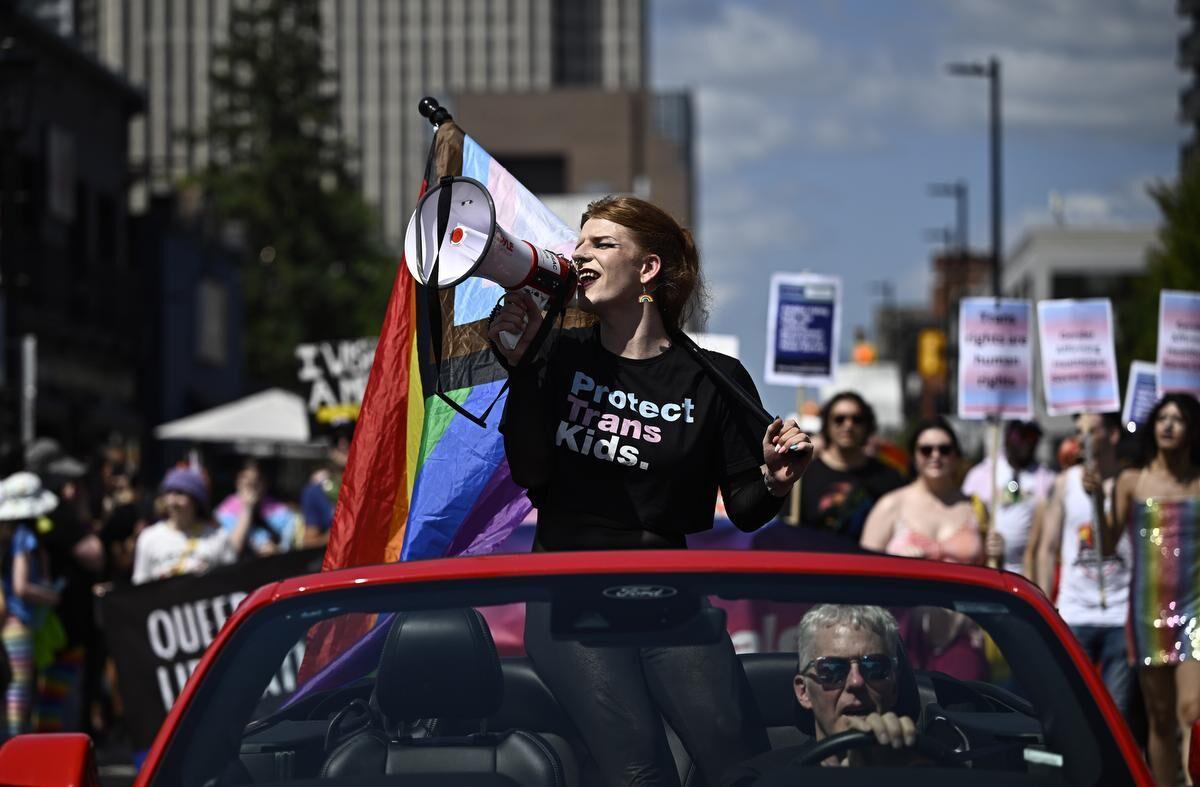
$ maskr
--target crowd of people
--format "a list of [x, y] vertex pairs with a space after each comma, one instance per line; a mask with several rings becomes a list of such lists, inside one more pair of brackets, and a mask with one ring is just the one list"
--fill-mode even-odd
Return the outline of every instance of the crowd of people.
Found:
[[5, 457], [7, 474], [0, 481], [0, 638], [0, 685], [4, 687], [6, 720], [0, 727], [0, 739], [30, 731], [82, 730], [102, 738], [120, 724], [121, 704], [118, 678], [110, 660], [98, 598], [116, 589], [183, 575], [197, 575], [217, 567], [297, 549], [322, 546], [327, 539], [349, 438], [335, 442], [327, 461], [314, 471], [294, 502], [277, 499], [269, 491], [265, 469], [255, 459], [240, 460], [231, 492], [223, 498], [213, 498], [215, 484], [207, 471], [184, 461], [170, 468], [156, 485], [143, 484], [136, 464], [117, 440], [97, 452], [89, 464], [67, 454], [55, 439], [40, 438]]
[[[1022, 574], [1045, 590], [1099, 671], [1118, 708], [1128, 718], [1144, 718], [1147, 753], [1156, 775], [1179, 772], [1179, 732], [1200, 716], [1200, 669], [1186, 643], [1160, 641], [1161, 621], [1131, 616], [1130, 595], [1138, 538], [1127, 529], [1174, 528], [1179, 539], [1199, 537], [1200, 469], [1200, 405], [1190, 395], [1170, 394], [1159, 402], [1136, 438], [1114, 414], [1078, 414], [1074, 434], [1064, 437], [1047, 464], [1038, 460], [1043, 431], [1036, 422], [1008, 422], [1003, 429], [1002, 451], [968, 468], [955, 428], [942, 417], [923, 422], [910, 431], [905, 468], [883, 459], [873, 407], [855, 392], [842, 392], [824, 403], [814, 458], [799, 483], [799, 526], [874, 552], [959, 563], [985, 564]], [[38, 439], [23, 452], [23, 468], [0, 480], [1, 680], [6, 679], [6, 734], [73, 729], [102, 733], [119, 711], [119, 688], [106, 652], [95, 596], [124, 585], [136, 585], [325, 542], [347, 445], [341, 442], [292, 503], [272, 496], [263, 468], [252, 459], [239, 466], [229, 495], [217, 500], [208, 474], [184, 463], [170, 469], [149, 495], [120, 449], [103, 451], [90, 466], [68, 455], [52, 439]], [[941, 670], [962, 678], [997, 679], [984, 634], [965, 617], [945, 610], [923, 609], [899, 616], [896, 624], [916, 668]]]
[[[1200, 715], [1200, 669], [1190, 635], [1156, 611], [1164, 608], [1186, 618], [1198, 605], [1190, 579], [1200, 530], [1200, 404], [1189, 394], [1167, 394], [1157, 403], [1135, 438], [1114, 413], [1075, 415], [1075, 434], [1065, 436], [1055, 453], [1056, 470], [1037, 461], [1042, 430], [1036, 422], [1008, 422], [1003, 429], [1003, 453], [967, 468], [954, 427], [940, 418], [918, 424], [908, 441], [911, 481], [875, 457], [875, 417], [870, 405], [854, 392], [835, 395], [821, 409], [820, 450], [801, 483], [800, 526], [833, 534], [866, 549], [896, 555], [970, 564], [985, 564], [1022, 574], [1044, 590], [1099, 671], [1120, 712], [1130, 721], [1145, 719], [1145, 744], [1151, 767], [1160, 783], [1172, 783], [1187, 753], [1187, 731]], [[962, 615], [933, 609], [916, 611], [898, 621], [915, 667], [944, 671], [966, 679], [1004, 678], [984, 635]], [[1138, 559], [1146, 576], [1151, 565], [1179, 569], [1156, 571], [1151, 607], [1135, 610], [1131, 605], [1131, 584]]]

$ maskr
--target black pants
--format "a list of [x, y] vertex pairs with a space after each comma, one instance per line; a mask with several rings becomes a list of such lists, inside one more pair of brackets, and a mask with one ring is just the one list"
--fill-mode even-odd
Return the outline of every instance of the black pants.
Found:
[[743, 670], [727, 635], [712, 645], [669, 647], [584, 646], [577, 642], [551, 639], [548, 604], [528, 604], [525, 646], [540, 675], [579, 730], [594, 759], [605, 785], [679, 785], [680, 781], [661, 721], [664, 717], [679, 736], [707, 785], [715, 786], [728, 768], [769, 749], [769, 742]]

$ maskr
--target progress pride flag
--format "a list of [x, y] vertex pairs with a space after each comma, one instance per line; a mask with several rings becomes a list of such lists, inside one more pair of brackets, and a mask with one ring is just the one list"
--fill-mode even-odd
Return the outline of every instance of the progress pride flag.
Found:
[[1121, 411], [1114, 346], [1111, 302], [1106, 299], [1070, 299], [1042, 301], [1038, 303], [1038, 315], [1042, 370], [1046, 408], [1049, 415], [1067, 415], [1079, 412], [1101, 413]]
[[1194, 292], [1163, 290], [1160, 295], [1160, 311], [1158, 335], [1158, 393], [1186, 392], [1200, 397], [1200, 293]]
[[963, 298], [960, 303], [959, 329], [958, 416], [964, 419], [982, 419], [992, 415], [1025, 420], [1032, 417], [1031, 304], [1027, 299]]

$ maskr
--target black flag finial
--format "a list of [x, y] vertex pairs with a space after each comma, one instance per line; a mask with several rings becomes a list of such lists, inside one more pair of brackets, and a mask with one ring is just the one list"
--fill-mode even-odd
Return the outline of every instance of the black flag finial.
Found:
[[453, 119], [448, 110], [441, 106], [435, 98], [426, 95], [419, 103], [418, 110], [421, 115], [427, 118], [432, 125], [438, 126], [445, 122]]

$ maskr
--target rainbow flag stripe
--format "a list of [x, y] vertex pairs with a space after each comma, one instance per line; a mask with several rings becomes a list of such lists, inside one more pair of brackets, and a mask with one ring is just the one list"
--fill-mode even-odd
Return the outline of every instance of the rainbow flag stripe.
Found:
[[1133, 559], [1132, 587], [1128, 625], [1130, 650], [1138, 666], [1157, 666], [1172, 665], [1191, 658], [1200, 658], [1200, 628], [1196, 622], [1200, 610], [1200, 498], [1150, 499], [1133, 506], [1129, 530]]

